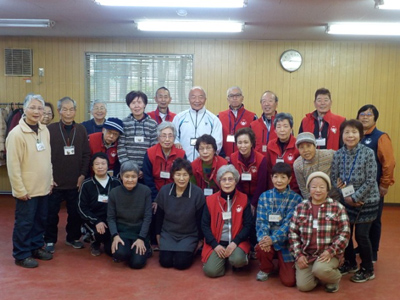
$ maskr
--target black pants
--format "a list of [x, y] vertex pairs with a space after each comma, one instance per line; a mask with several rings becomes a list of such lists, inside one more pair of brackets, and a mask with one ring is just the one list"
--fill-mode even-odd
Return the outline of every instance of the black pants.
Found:
[[160, 265], [165, 268], [171, 268], [173, 267], [179, 270], [183, 270], [188, 268], [192, 265], [193, 261], [194, 255], [192, 252], [184, 251], [160, 251], [159, 258]]
[[112, 244], [110, 232], [108, 226], [105, 230], [105, 234], [100, 234], [98, 233], [95, 225], [88, 223], [84, 223], [84, 226], [86, 230], [90, 233], [94, 241], [93, 242], [94, 245], [99, 246], [104, 243], [104, 251], [107, 255], [111, 256], [111, 244]]
[[[126, 261], [128, 262], [130, 267], [134, 269], [139, 269], [143, 268], [146, 264], [147, 260], [147, 256], [146, 253], [142, 255], [136, 253], [136, 245], [132, 250], [131, 247], [134, 242], [133, 240], [124, 238], [121, 237], [125, 245], [123, 245], [120, 243], [118, 244], [118, 248], [114, 254], [113, 255], [114, 258], [122, 261]], [[146, 243], [146, 248], [150, 247], [150, 245]]]
[[384, 198], [382, 197], [380, 198], [378, 214], [376, 219], [372, 222], [370, 230], [370, 234], [369, 234], [372, 247], [373, 256], [377, 257], [377, 253], [379, 249], [380, 240], [381, 236], [381, 226], [382, 228], [381, 220], [383, 209], [384, 202]]
[[52, 193], [49, 197], [48, 208], [48, 212], [47, 225], [44, 239], [46, 243], [57, 243], [58, 231], [59, 214], [61, 202], [65, 200], [66, 202], [67, 211], [68, 215], [67, 219], [66, 232], [67, 233], [66, 240], [71, 242], [75, 240], [79, 240], [81, 236], [81, 227], [82, 221], [80, 216], [78, 213], [78, 189], [66, 189], [68, 190], [53, 189]]
[[345, 251], [345, 260], [349, 262], [351, 266], [357, 266], [356, 258], [356, 254], [354, 250], [353, 240], [352, 242], [353, 230], [355, 233], [355, 238], [358, 245], [359, 252], [361, 260], [361, 267], [369, 271], [373, 271], [372, 254], [372, 249], [369, 234], [372, 222], [368, 222], [370, 223], [351, 224], [351, 229], [350, 240], [348, 246]]
[[32, 251], [43, 247], [44, 242], [43, 237], [46, 225], [48, 202], [48, 196], [43, 196], [33, 197], [26, 201], [16, 199], [15, 221], [12, 239], [13, 239], [13, 257], [18, 260], [24, 259], [32, 255]]

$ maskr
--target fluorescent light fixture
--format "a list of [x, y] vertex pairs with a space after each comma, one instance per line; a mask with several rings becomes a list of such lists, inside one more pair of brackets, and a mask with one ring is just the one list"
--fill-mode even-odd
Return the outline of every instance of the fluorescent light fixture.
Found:
[[399, 10], [400, 8], [400, 1], [398, 0], [375, 0], [375, 8], [382, 9], [395, 10]]
[[48, 19], [0, 19], [0, 27], [28, 27], [32, 28], [39, 27], [53, 27], [55, 24], [55, 22]]
[[112, 6], [124, 6], [147, 7], [188, 7], [227, 8], [238, 8], [243, 7], [247, 5], [248, 0], [93, 0], [97, 3], [101, 5]]
[[244, 27], [244, 23], [237, 22], [231, 21], [187, 21], [161, 20], [147, 20], [143, 21], [137, 21], [137, 29], [143, 31], [148, 31], [187, 32], [230, 32], [232, 33], [237, 32], [242, 32]]
[[379, 35], [384, 36], [400, 36], [400, 23], [372, 23], [354, 22], [352, 23], [339, 23], [331, 24], [326, 27], [326, 33], [330, 34], [347, 35], [366, 35], [375, 36]]

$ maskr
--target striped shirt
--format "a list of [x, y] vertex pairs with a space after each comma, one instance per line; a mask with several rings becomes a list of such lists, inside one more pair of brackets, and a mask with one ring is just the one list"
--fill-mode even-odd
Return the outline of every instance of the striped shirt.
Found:
[[[264, 236], [269, 236], [273, 242], [273, 246], [276, 251], [281, 251], [284, 262], [292, 262], [294, 260], [288, 249], [288, 238], [289, 224], [296, 206], [302, 201], [301, 196], [294, 192], [288, 187], [284, 192], [280, 192], [275, 188], [262, 193], [259, 199], [257, 209], [256, 229], [257, 233], [257, 240], [260, 241]], [[273, 222], [269, 221], [271, 215], [280, 215], [280, 222]]]
[[144, 118], [140, 120], [135, 119], [131, 113], [127, 118], [123, 119], [124, 130], [124, 134], [119, 137], [117, 150], [118, 154], [119, 160], [121, 164], [126, 161], [132, 161], [138, 165], [141, 170], [142, 168], [144, 157], [148, 148], [149, 148], [157, 143], [157, 123], [146, 114], [144, 114]]

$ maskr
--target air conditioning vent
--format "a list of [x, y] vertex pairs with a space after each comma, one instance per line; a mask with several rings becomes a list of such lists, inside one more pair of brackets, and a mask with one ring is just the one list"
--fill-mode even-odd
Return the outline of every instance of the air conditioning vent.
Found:
[[5, 76], [32, 76], [33, 65], [32, 62], [32, 49], [5, 49]]

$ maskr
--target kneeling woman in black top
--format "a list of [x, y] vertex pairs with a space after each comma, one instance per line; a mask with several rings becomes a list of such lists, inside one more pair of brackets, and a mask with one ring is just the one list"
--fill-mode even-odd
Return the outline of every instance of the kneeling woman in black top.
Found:
[[174, 182], [166, 185], [161, 188], [155, 201], [157, 202], [156, 227], [157, 240], [160, 248], [160, 265], [166, 268], [173, 267], [181, 270], [189, 268], [193, 261], [194, 254], [198, 248], [202, 245], [202, 236], [200, 231], [200, 227], [202, 212], [205, 201], [202, 189], [189, 182], [192, 172], [192, 168], [190, 162], [181, 158], [177, 158], [174, 162], [171, 168], [171, 175]]
[[142, 184], [138, 183], [139, 169], [137, 165], [131, 161], [127, 161], [122, 164], [120, 171], [121, 180], [123, 185], [115, 188], [109, 192], [108, 216], [107, 220], [112, 238], [113, 236], [112, 249], [113, 257], [118, 260], [128, 261], [131, 268], [138, 269], [142, 268], [146, 264], [147, 258], [147, 249], [150, 249], [148, 232], [152, 217], [152, 207], [151, 192], [149, 188]]

